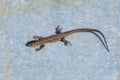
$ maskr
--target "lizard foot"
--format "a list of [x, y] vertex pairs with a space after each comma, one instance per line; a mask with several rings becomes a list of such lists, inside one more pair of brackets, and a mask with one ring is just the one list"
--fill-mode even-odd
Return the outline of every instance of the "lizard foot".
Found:
[[59, 24], [56, 28], [56, 32], [54, 33], [58, 34], [62, 33], [61, 30], [62, 32], [62, 28], [60, 28]]
[[44, 45], [42, 45], [38, 48], [36, 48], [36, 51], [40, 51], [43, 47], [44, 49]]
[[63, 39], [60, 41], [64, 42], [64, 45], [69, 46], [67, 45], [72, 45], [70, 41], [65, 40], [65, 38], [61, 38]]
[[39, 40], [43, 37], [41, 36], [39, 36], [35, 35], [34, 34], [33, 39], [38, 40]]

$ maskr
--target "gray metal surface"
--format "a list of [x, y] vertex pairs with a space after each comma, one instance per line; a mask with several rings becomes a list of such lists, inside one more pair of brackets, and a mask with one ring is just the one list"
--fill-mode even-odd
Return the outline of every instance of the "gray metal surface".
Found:
[[[14, 0], [0, 0], [0, 57], [0, 80], [120, 80], [120, 44], [119, 40], [120, 38], [120, 11], [117, 10], [120, 8], [120, 1], [118, 0], [61, 0]], [[94, 28], [99, 30], [103, 32], [106, 37], [109, 46], [110, 52], [107, 52], [104, 47], [96, 36], [90, 33], [78, 33], [70, 36], [65, 39], [69, 40], [72, 44], [72, 46], [64, 46], [63, 42], [58, 42], [51, 44], [46, 44], [44, 49], [38, 52], [36, 52], [34, 48], [25, 47], [25, 43], [30, 40], [32, 40], [33, 35], [47, 36], [55, 34], [55, 29], [58, 24], [63, 28], [63, 31], [66, 31], [79, 28]]]

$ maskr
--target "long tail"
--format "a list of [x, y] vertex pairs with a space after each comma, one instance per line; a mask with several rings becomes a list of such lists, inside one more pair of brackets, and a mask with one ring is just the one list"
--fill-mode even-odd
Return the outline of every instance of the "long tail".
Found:
[[[68, 32], [64, 32], [66, 34], [67, 37], [69, 35], [74, 33], [77, 33], [77, 32], [90, 32], [97, 36], [100, 40], [105, 48], [106, 48], [106, 49], [109, 52], [109, 48], [105, 37], [104, 34], [100, 31], [96, 29], [82, 28], [81, 29], [76, 29], [76, 30], [68, 31]], [[102, 41], [102, 39], [99, 37], [99, 35], [94, 32], [97, 32], [102, 35], [103, 39], [104, 39], [104, 42]], [[106, 42], [104, 43], [104, 42]]]

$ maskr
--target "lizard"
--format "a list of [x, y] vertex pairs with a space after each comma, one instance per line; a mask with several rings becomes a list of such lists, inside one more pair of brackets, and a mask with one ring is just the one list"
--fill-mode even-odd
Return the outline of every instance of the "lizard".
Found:
[[[65, 45], [71, 44], [70, 45], [72, 44], [64, 38], [75, 33], [82, 32], [90, 32], [96, 35], [102, 42], [107, 51], [109, 52], [109, 50], [107, 42], [105, 37], [103, 33], [100, 31], [96, 29], [86, 28], [77, 29], [64, 32], [62, 32], [62, 28], [60, 28], [59, 24], [56, 28], [56, 32], [55, 33], [57, 34], [46, 37], [44, 37], [36, 35], [33, 36], [33, 39], [35, 40], [28, 41], [25, 45], [28, 47], [39, 47], [34, 50], [39, 51], [43, 48], [44, 48], [45, 44], [47, 43], [51, 43], [59, 41], [62, 41], [64, 44]], [[99, 33], [99, 35], [100, 33], [103, 38], [104, 42], [104, 44], [102, 40], [95, 32]]]

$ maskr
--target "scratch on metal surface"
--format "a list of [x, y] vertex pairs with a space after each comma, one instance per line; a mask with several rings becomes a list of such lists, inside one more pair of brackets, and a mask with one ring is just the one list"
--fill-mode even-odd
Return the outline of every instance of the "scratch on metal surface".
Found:
[[117, 19], [117, 6], [116, 8], [117, 4], [117, 0], [114, 0], [114, 5], [113, 3], [114, 7], [114, 27], [115, 31], [114, 29], [115, 42], [115, 47], [116, 45], [115, 50], [117, 60], [118, 64], [117, 62], [118, 74], [118, 75], [117, 79], [120, 80], [120, 66], [119, 62], [120, 64], [119, 60], [120, 62], [119, 58], [120, 59], [119, 55], [120, 57], [119, 50], [119, 36], [117, 22], [118, 24]]

